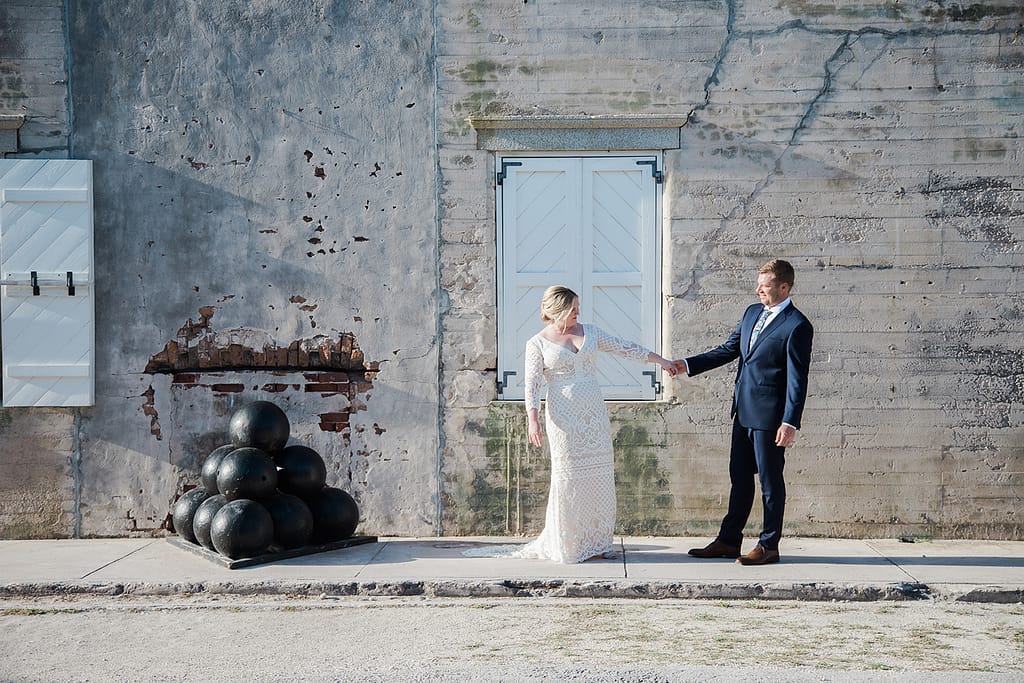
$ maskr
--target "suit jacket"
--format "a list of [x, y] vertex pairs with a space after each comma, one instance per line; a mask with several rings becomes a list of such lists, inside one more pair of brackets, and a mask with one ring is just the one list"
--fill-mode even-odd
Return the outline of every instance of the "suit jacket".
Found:
[[812, 346], [813, 328], [810, 321], [791, 303], [764, 328], [752, 347], [748, 350], [752, 330], [764, 307], [759, 303], [748, 308], [734, 331], [723, 344], [704, 353], [685, 359], [691, 376], [722, 366], [738, 358], [738, 362], [731, 416], [738, 416], [739, 424], [748, 428], [774, 431], [784, 422], [799, 429], [806, 396], [808, 372]]

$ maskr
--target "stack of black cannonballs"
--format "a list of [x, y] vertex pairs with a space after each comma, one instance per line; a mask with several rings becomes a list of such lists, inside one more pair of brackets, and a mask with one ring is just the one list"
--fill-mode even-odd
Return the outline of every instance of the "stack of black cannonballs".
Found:
[[287, 445], [290, 429], [288, 418], [279, 407], [268, 401], [255, 401], [236, 411], [230, 420], [229, 437], [231, 442], [212, 451], [202, 464], [199, 486], [183, 494], [175, 503], [172, 514], [174, 529], [182, 538], [232, 559], [253, 557], [267, 552], [284, 551], [308, 545], [320, 545], [350, 538], [358, 525], [359, 511], [355, 500], [343, 490], [326, 486], [326, 465], [317, 451], [302, 445]]

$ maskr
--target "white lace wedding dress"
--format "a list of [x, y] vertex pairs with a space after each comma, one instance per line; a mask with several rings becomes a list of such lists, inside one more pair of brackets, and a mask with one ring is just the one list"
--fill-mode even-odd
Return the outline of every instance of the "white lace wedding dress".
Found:
[[478, 549], [470, 555], [509, 556], [551, 560], [563, 563], [579, 563], [592, 557], [612, 553], [616, 508], [613, 453], [609, 419], [596, 374], [596, 359], [600, 351], [644, 362], [651, 351], [635, 343], [615, 337], [595, 325], [584, 324], [584, 341], [576, 353], [537, 334], [526, 345], [525, 403], [527, 409], [539, 408], [543, 383], [547, 385], [545, 421], [551, 456], [551, 481], [544, 529], [538, 538], [524, 546], [504, 546], [490, 549]]

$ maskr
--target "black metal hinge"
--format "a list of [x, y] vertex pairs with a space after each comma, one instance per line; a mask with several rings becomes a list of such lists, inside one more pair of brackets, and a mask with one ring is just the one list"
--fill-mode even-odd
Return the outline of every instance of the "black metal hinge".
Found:
[[502, 185], [505, 178], [507, 176], [506, 169], [511, 166], [521, 166], [524, 164], [521, 162], [507, 161], [503, 160], [500, 172], [496, 173], [496, 182], [498, 185]]
[[503, 390], [508, 386], [508, 378], [510, 375], [514, 375], [518, 374], [514, 371], [504, 371], [502, 374], [502, 378], [496, 381], [497, 387], [497, 392], [499, 395], [503, 394]]
[[662, 394], [662, 383], [656, 379], [657, 371], [643, 371], [642, 374], [650, 377], [651, 386], [655, 389], [655, 396]]
[[635, 163], [638, 165], [650, 165], [652, 174], [657, 184], [663, 184], [663, 172], [657, 169], [657, 160], [642, 160]]

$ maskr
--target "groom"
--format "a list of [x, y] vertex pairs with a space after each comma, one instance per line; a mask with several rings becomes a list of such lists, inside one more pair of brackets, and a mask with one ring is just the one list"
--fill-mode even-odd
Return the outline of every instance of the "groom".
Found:
[[[783, 477], [785, 448], [792, 444], [799, 428], [805, 400], [813, 333], [812, 324], [792, 303], [789, 297], [795, 281], [794, 269], [789, 262], [776, 259], [765, 263], [758, 271], [756, 292], [761, 302], [748, 307], [736, 329], [723, 344], [702, 354], [676, 361], [678, 369], [694, 376], [739, 359], [731, 412], [733, 421], [729, 469], [731, 486], [728, 509], [716, 539], [705, 547], [690, 550], [689, 555], [699, 558], [736, 558], [743, 565], [758, 565], [778, 562], [786, 492]], [[751, 511], [755, 494], [754, 475], [760, 479], [764, 515], [763, 526], [757, 545], [747, 554], [740, 556], [743, 531]]]

